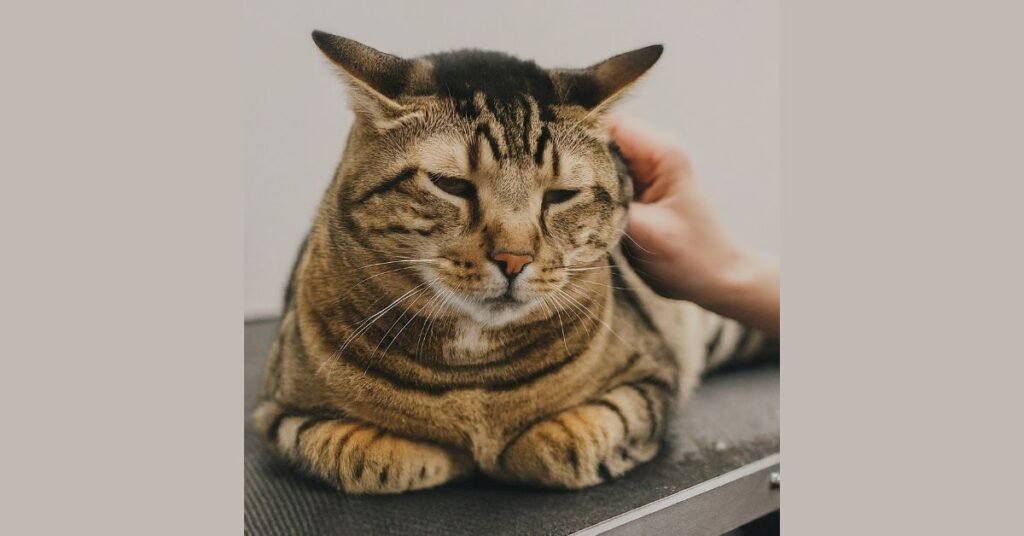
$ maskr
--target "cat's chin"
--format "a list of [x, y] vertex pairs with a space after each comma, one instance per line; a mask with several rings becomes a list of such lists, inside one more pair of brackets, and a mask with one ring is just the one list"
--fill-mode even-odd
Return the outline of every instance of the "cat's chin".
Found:
[[473, 301], [460, 297], [454, 297], [452, 302], [466, 317], [489, 328], [496, 328], [511, 324], [525, 317], [535, 310], [539, 302], [535, 300], [524, 300], [506, 297], [501, 297], [477, 301]]

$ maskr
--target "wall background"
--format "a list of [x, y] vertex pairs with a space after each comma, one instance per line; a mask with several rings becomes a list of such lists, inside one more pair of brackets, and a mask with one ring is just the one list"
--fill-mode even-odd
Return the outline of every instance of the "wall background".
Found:
[[340, 157], [351, 118], [343, 86], [309, 36], [314, 28], [349, 37], [390, 53], [409, 56], [462, 47], [492, 48], [535, 60], [542, 66], [585, 66], [617, 53], [658, 42], [667, 47], [660, 61], [617, 109], [674, 135], [684, 144], [712, 201], [739, 240], [766, 256], [777, 257], [780, 247], [779, 5], [777, 0], [712, 0], [608, 2], [519, 0], [513, 3], [458, 0], [419, 2], [389, 0], [287, 2], [260, 0], [245, 3], [242, 32], [243, 106], [246, 119], [243, 146], [245, 242], [245, 317], [252, 318], [278, 315], [286, 279], [295, 254]]

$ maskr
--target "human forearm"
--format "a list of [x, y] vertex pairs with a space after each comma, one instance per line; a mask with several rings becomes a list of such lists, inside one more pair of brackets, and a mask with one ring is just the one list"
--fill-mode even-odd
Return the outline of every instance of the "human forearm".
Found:
[[772, 337], [778, 339], [780, 332], [780, 274], [778, 266], [750, 257], [746, 257], [722, 273], [720, 278], [713, 289], [694, 300], [699, 305], [711, 311], [763, 331]]

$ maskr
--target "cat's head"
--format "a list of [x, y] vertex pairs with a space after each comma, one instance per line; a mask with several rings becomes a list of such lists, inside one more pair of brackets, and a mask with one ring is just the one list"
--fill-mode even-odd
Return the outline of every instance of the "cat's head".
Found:
[[500, 53], [468, 50], [403, 59], [335, 35], [314, 31], [313, 41], [344, 74], [356, 118], [339, 174], [336, 221], [360, 247], [396, 269], [413, 265], [420, 284], [432, 289], [465, 314], [490, 325], [499, 325], [520, 317], [549, 298], [554, 301], [569, 281], [604, 259], [618, 243], [624, 228], [633, 186], [618, 174], [603, 122], [607, 108], [661, 56], [660, 44], [621, 54], [583, 69], [548, 69]]

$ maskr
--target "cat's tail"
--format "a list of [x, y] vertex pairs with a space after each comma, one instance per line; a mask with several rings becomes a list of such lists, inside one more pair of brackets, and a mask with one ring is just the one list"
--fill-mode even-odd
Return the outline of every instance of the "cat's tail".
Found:
[[704, 374], [723, 367], [730, 367], [756, 361], [769, 360], [779, 360], [779, 341], [768, 336], [763, 332], [746, 326], [734, 320], [728, 319], [712, 313], [707, 313], [705, 319]]

